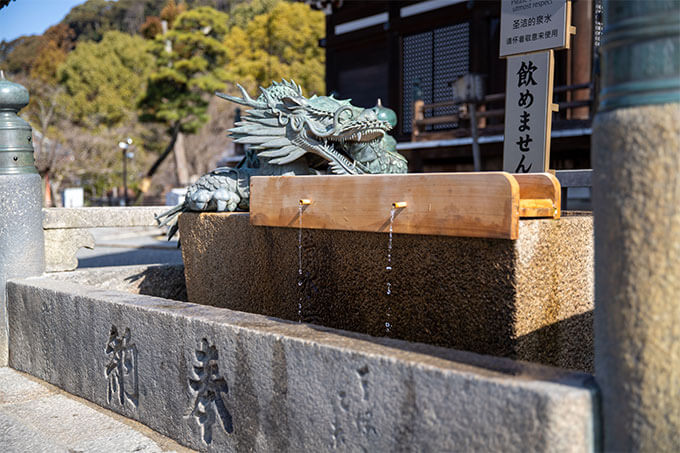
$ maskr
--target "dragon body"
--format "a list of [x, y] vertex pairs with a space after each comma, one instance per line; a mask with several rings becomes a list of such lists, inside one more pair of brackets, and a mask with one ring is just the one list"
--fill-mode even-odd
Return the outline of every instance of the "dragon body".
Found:
[[242, 97], [216, 93], [220, 97], [250, 108], [239, 122], [229, 132], [234, 141], [248, 146], [246, 156], [236, 168], [218, 168], [201, 177], [189, 187], [183, 203], [158, 216], [160, 225], [170, 225], [169, 238], [177, 231], [176, 217], [183, 211], [226, 211], [249, 210], [249, 180], [251, 176], [334, 174], [346, 174], [407, 173], [407, 160], [396, 152], [396, 141], [386, 133], [396, 125], [396, 114], [378, 103], [375, 107], [366, 109], [351, 105], [350, 101], [321, 96], [303, 97], [301, 87], [291, 80], [279, 83], [275, 82], [268, 88], [261, 88], [261, 93], [255, 100], [238, 84]]

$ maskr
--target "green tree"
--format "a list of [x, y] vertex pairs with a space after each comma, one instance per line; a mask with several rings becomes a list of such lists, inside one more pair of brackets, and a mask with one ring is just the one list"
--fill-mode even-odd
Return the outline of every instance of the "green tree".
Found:
[[[68, 55], [58, 71], [58, 84], [44, 83], [42, 88], [36, 78], [32, 88], [36, 105], [33, 109], [32, 122], [41, 133], [37, 145], [36, 155], [40, 171], [57, 188], [63, 184], [78, 184], [83, 186], [90, 195], [99, 194], [106, 188], [121, 184], [121, 157], [116, 145], [121, 138], [132, 135], [139, 144], [142, 133], [136, 121], [137, 104], [155, 57], [149, 52], [150, 43], [139, 36], [132, 36], [115, 31], [107, 31], [100, 42], [82, 42]], [[134, 165], [141, 163], [147, 157], [142, 147], [138, 147]], [[135, 171], [131, 164], [130, 175]]]
[[85, 42], [80, 44], [69, 54], [59, 72], [59, 80], [65, 91], [62, 101], [75, 124], [92, 128], [103, 126], [109, 127], [133, 119], [138, 101], [154, 59], [149, 50], [149, 42], [138, 36], [132, 36], [116, 31], [110, 31], [105, 33], [101, 42]]
[[179, 5], [173, 0], [169, 0], [165, 7], [161, 10], [160, 19], [167, 21], [168, 27], [172, 27], [175, 20], [179, 15], [186, 11], [187, 8], [185, 3], [180, 3]]
[[324, 51], [317, 43], [325, 35], [325, 23], [323, 13], [313, 10], [303, 3], [277, 2], [269, 12], [255, 16], [244, 28], [237, 26], [232, 27], [226, 38], [228, 66], [227, 80], [234, 83], [240, 83], [251, 90], [260, 85], [268, 85], [274, 80], [293, 78], [310, 93], [321, 94], [325, 92], [324, 75], [324, 66], [325, 58]]
[[53, 84], [57, 83], [57, 71], [60, 65], [66, 60], [68, 52], [73, 48], [75, 35], [73, 31], [65, 24], [60, 24], [50, 27], [43, 35], [44, 43], [31, 67], [30, 76], [43, 82]]
[[42, 36], [36, 35], [34, 36], [22, 36], [8, 43], [3, 42], [2, 49], [3, 56], [2, 61], [2, 69], [12, 74], [22, 73], [28, 75], [45, 41]]
[[256, 16], [269, 13], [273, 8], [284, 0], [251, 0], [247, 1], [242, 1], [235, 5], [230, 11], [229, 28], [236, 26], [245, 29], [250, 21]]
[[[68, 25], [74, 30], [79, 41], [101, 40], [105, 32], [111, 30], [121, 31], [130, 34], [137, 34], [147, 18], [153, 16], [167, 19], [161, 16], [162, 10], [168, 6], [169, 0], [89, 0], [73, 8], [62, 22]], [[186, 0], [180, 3], [178, 0], [166, 13], [172, 13], [175, 17], [184, 10], [201, 6], [214, 6], [217, 10], [227, 11], [236, 0]]]
[[[168, 126], [171, 137], [170, 145], [159, 159], [160, 163], [174, 147], [180, 185], [188, 183], [188, 172], [184, 156], [183, 133], [194, 133], [210, 119], [207, 110], [209, 99], [215, 91], [224, 89], [226, 73], [225, 68], [227, 50], [223, 41], [227, 31], [228, 15], [208, 7], [201, 7], [181, 13], [176, 19], [171, 30], [164, 36], [157, 36], [153, 52], [156, 56], [156, 67], [149, 79], [146, 94], [140, 103], [142, 113], [142, 120], [160, 122]], [[157, 165], [150, 170], [151, 176]]]

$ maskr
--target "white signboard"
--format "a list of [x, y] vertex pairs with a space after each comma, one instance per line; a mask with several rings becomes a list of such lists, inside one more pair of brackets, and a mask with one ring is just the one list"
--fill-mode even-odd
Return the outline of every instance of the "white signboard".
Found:
[[570, 3], [566, 0], [502, 0], [501, 10], [500, 57], [551, 49], [568, 48], [568, 20]]
[[62, 193], [62, 200], [64, 208], [79, 208], [84, 206], [84, 188], [65, 188]]
[[503, 170], [512, 173], [544, 172], [548, 170], [552, 108], [553, 72], [553, 50], [507, 58], [507, 66], [504, 149], [503, 154]]

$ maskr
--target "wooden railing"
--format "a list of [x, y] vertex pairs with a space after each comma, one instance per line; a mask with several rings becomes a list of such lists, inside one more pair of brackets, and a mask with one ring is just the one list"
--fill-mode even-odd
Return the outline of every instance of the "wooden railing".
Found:
[[[453, 101], [446, 101], [427, 104], [421, 100], [415, 100], [413, 109], [412, 132], [412, 141], [438, 140], [459, 137], [472, 136], [470, 103], [464, 103]], [[561, 129], [585, 127], [590, 124], [593, 102], [592, 83], [581, 84], [555, 87], [553, 91], [553, 103], [558, 104], [560, 110], [553, 115], [553, 129]], [[485, 96], [483, 101], [475, 103], [475, 110], [474, 114], [477, 124], [477, 131], [479, 135], [489, 135], [502, 133], [504, 125], [505, 106], [505, 93], [497, 93]], [[454, 106], [456, 113], [440, 115], [435, 115], [434, 110]], [[576, 92], [589, 90], [587, 99], [574, 99]], [[448, 124], [452, 127], [433, 130], [431, 126]], [[432, 111], [431, 115], [427, 115], [427, 111]]]

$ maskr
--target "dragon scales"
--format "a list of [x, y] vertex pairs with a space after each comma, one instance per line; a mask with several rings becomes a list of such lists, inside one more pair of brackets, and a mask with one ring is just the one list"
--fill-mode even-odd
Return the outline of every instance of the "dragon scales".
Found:
[[168, 237], [172, 237], [177, 231], [177, 216], [184, 211], [233, 211], [249, 209], [249, 180], [251, 176], [343, 174], [407, 173], [407, 160], [396, 152], [396, 140], [387, 134], [396, 124], [396, 113], [378, 103], [375, 107], [367, 109], [353, 106], [349, 100], [341, 100], [325, 96], [303, 97], [300, 85], [284, 80], [262, 89], [257, 99], [252, 99], [243, 87], [238, 84], [242, 97], [216, 93], [222, 98], [250, 108], [242, 120], [229, 131], [235, 142], [250, 146], [246, 156], [235, 168], [220, 167], [204, 175], [189, 187], [183, 203], [158, 216], [159, 225], [171, 225]]

